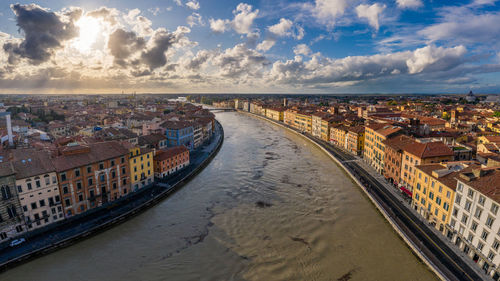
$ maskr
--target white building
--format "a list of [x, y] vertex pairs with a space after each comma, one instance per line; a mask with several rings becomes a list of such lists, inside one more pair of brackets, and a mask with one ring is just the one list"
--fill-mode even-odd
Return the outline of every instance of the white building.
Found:
[[48, 153], [40, 151], [26, 150], [16, 150], [14, 153], [14, 159], [13, 163], [16, 174], [16, 187], [23, 212], [26, 225], [28, 230], [39, 228], [60, 220], [64, 219], [63, 209], [61, 202], [58, 183], [55, 169], [49, 158]]
[[462, 173], [457, 178], [457, 185], [454, 203], [450, 221], [450, 226], [455, 234], [451, 237], [453, 242], [469, 257], [474, 260], [481, 269], [496, 280], [500, 280], [500, 214], [499, 210], [500, 206], [500, 170], [492, 169], [474, 169], [472, 172]]

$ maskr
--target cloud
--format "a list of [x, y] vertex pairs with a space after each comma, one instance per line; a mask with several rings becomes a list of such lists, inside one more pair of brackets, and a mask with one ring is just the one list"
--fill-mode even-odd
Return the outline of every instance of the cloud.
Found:
[[277, 40], [270, 39], [266, 39], [257, 45], [256, 49], [259, 51], [263, 51], [265, 52], [272, 48], [275, 45], [276, 41]]
[[153, 8], [149, 8], [148, 11], [155, 16], [156, 16], [161, 13], [161, 9], [162, 10], [160, 7], [155, 7]]
[[235, 16], [232, 22], [233, 29], [240, 34], [247, 34], [252, 33], [252, 25], [259, 12], [258, 9], [253, 10], [252, 6], [244, 3], [240, 3], [234, 12]]
[[204, 24], [203, 19], [202, 21], [202, 16], [198, 13], [193, 12], [191, 15], [186, 18], [186, 21], [189, 26], [192, 27], [196, 25], [198, 25], [203, 26]]
[[386, 7], [387, 6], [383, 5], [376, 3], [371, 5], [363, 4], [362, 4], [356, 7], [356, 11], [358, 18], [363, 18], [367, 19], [369, 23], [374, 29], [378, 31], [379, 29], [379, 17]]
[[96, 18], [100, 18], [108, 22], [112, 25], [118, 24], [117, 23], [117, 17], [119, 13], [118, 10], [105, 7], [100, 8], [89, 12], [85, 15]]
[[398, 52], [389, 54], [380, 54], [369, 56], [355, 56], [337, 59], [324, 58], [318, 55], [313, 55], [309, 61], [304, 61], [301, 56], [296, 56], [293, 60], [281, 61], [276, 61], [273, 65], [269, 73], [268, 80], [280, 83], [297, 85], [314, 84], [323, 85], [321, 84], [342, 83], [347, 82], [352, 83], [402, 75], [421, 75], [454, 70], [458, 66], [465, 62], [464, 58], [466, 50], [463, 46], [459, 46], [452, 48], [447, 48], [431, 46], [427, 46], [413, 51]]
[[183, 5], [181, 1], [182, 0], [173, 0], [174, 3], [178, 6], [183, 6]]
[[321, 24], [326, 24], [328, 28], [333, 28], [338, 18], [343, 15], [345, 11], [348, 6], [347, 0], [316, 0], [313, 8], [312, 9], [313, 14]]
[[165, 52], [175, 44], [182, 43], [181, 41], [184, 39], [185, 34], [190, 32], [190, 28], [179, 26], [177, 30], [171, 33], [166, 30], [167, 29], [160, 28], [156, 30], [151, 38], [148, 43], [149, 47], [141, 53], [141, 62], [149, 67], [151, 71], [159, 67], [164, 66], [167, 62], [167, 57]]
[[480, 14], [476, 14], [472, 11], [468, 9], [450, 9], [443, 12], [443, 17], [439, 23], [426, 27], [417, 33], [430, 41], [444, 40], [454, 42], [465, 42], [474, 44], [479, 43], [484, 43], [499, 42], [500, 40], [500, 13], [498, 12], [483, 12]]
[[138, 36], [132, 31], [126, 31], [122, 29], [117, 29], [109, 36], [108, 43], [108, 47], [111, 54], [114, 58], [114, 63], [123, 67], [129, 64], [127, 60], [131, 55], [138, 51], [143, 49], [146, 44], [144, 38]]
[[214, 32], [219, 33], [223, 33], [229, 29], [230, 25], [230, 21], [228, 20], [219, 19], [213, 20], [215, 19], [209, 19], [210, 29]]
[[24, 39], [19, 43], [8, 42], [3, 45], [3, 50], [9, 54], [9, 62], [15, 62], [17, 57], [26, 58], [35, 64], [39, 64], [50, 59], [55, 50], [63, 47], [62, 43], [79, 35], [78, 28], [74, 23], [82, 16], [82, 10], [78, 8], [69, 9], [64, 13], [58, 14], [42, 8], [35, 4], [25, 5], [15, 4], [10, 6], [16, 17], [17, 26], [24, 32]]
[[423, 6], [423, 4], [421, 0], [396, 0], [397, 6], [402, 9], [414, 9]]
[[268, 27], [268, 30], [272, 33], [278, 36], [285, 37], [283, 36], [287, 36], [291, 34], [291, 29], [293, 25], [293, 22], [290, 20], [283, 18], [281, 18], [279, 23], [276, 24]]
[[192, 1], [188, 1], [186, 4], [187, 7], [193, 10], [198, 10], [200, 7], [200, 5], [198, 1], [196, 0], [190, 0]]
[[296, 46], [295, 46], [293, 50], [295, 55], [301, 55], [308, 56], [311, 52], [310, 48], [305, 44], [300, 44]]
[[245, 44], [238, 44], [232, 48], [226, 49], [223, 53], [219, 54], [212, 59], [212, 65], [218, 68], [218, 75], [229, 78], [235, 78], [243, 76], [246, 77], [253, 77], [260, 76], [261, 70], [270, 63], [262, 54], [254, 50], [247, 48]]
[[259, 31], [252, 29], [253, 22], [258, 15], [259, 11], [258, 9], [253, 10], [252, 6], [244, 3], [240, 3], [233, 12], [234, 16], [233, 20], [224, 19], [211, 19], [209, 20], [211, 31], [218, 33], [222, 33], [226, 31], [231, 27], [239, 34], [245, 34], [248, 36], [255, 36]]

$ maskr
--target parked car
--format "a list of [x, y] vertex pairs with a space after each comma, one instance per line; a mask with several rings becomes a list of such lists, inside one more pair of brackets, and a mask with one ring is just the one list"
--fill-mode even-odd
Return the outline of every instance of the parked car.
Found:
[[25, 238], [21, 238], [13, 240], [10, 243], [10, 247], [14, 247], [23, 243], [26, 241]]

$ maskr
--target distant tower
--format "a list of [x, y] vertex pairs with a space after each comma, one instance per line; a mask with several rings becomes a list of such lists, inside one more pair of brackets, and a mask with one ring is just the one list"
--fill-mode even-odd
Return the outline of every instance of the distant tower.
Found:
[[288, 106], [288, 102], [287, 98], [283, 98], [283, 105], [284, 107]]
[[472, 91], [470, 91], [466, 96], [465, 98], [467, 102], [473, 102], [477, 99], [476, 98]]
[[8, 141], [9, 147], [13, 147], [14, 145], [13, 141], [13, 137], [11, 123], [11, 119], [10, 112], [0, 112], [0, 117], [4, 117], [5, 115], [6, 120], [8, 137]]

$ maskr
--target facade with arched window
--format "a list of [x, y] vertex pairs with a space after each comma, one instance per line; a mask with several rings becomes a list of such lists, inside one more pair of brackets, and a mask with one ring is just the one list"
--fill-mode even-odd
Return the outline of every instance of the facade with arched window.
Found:
[[25, 230], [22, 212], [17, 191], [15, 187], [15, 173], [12, 164], [8, 162], [0, 162], [0, 242], [2, 242], [18, 235], [24, 232]]

